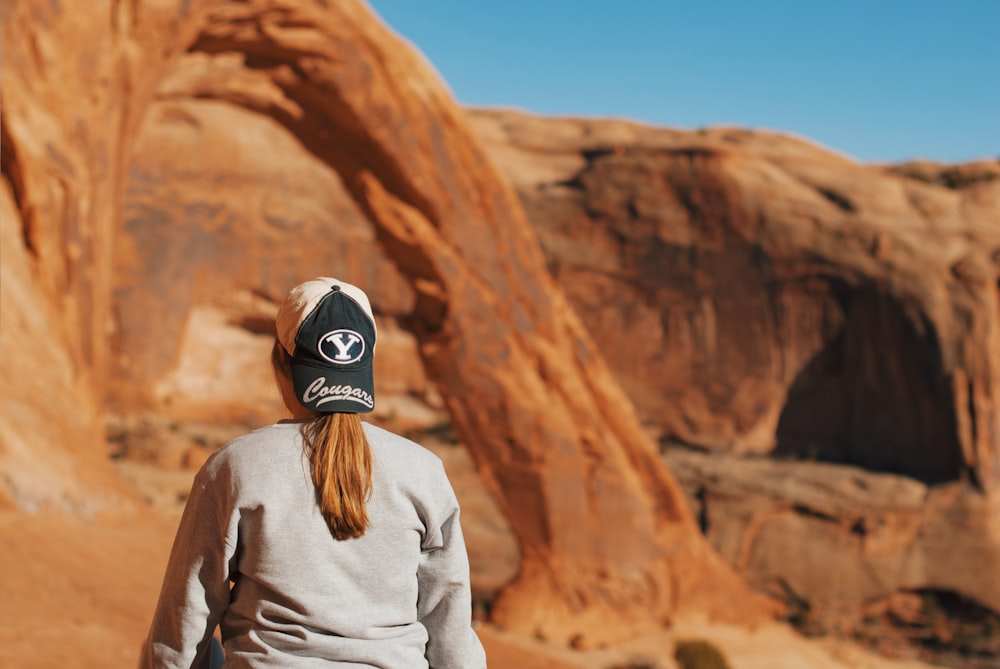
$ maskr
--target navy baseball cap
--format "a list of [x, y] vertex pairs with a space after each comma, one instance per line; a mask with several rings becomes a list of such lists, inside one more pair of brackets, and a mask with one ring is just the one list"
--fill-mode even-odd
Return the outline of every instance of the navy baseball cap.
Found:
[[348, 283], [327, 277], [320, 277], [301, 284], [292, 289], [279, 309], [276, 321], [278, 340], [291, 357], [291, 374], [296, 397], [304, 407], [317, 412], [368, 413], [374, 410], [373, 359], [377, 332], [369, 301], [362, 290]]

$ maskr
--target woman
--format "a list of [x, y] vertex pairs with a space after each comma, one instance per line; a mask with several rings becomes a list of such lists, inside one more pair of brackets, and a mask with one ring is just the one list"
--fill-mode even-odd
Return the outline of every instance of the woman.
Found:
[[213, 631], [219, 626], [227, 668], [374, 667], [385, 669], [484, 669], [484, 651], [472, 628], [468, 562], [459, 520], [459, 507], [440, 460], [417, 444], [361, 421], [359, 414], [374, 410], [372, 364], [377, 332], [367, 296], [359, 288], [333, 278], [318, 278], [293, 288], [278, 311], [272, 362], [281, 394], [293, 417], [235, 440], [217, 451], [197, 474], [176, 537], [140, 665], [145, 668], [209, 667]]

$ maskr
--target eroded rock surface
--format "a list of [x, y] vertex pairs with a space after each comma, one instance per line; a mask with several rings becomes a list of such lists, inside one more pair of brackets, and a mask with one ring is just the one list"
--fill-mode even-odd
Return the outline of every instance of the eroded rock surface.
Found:
[[819, 611], [856, 613], [862, 606], [899, 590], [949, 589], [1000, 612], [1000, 584], [982, 577], [1000, 564], [1000, 507], [986, 495], [971, 494], [961, 483], [929, 487], [909, 478], [814, 462], [794, 462], [755, 457], [715, 456], [674, 447], [665, 456], [665, 461], [681, 480], [701, 525], [715, 547], [756, 585], [782, 591], [785, 599], [807, 596]]
[[[995, 385], [1000, 164], [863, 166], [797, 139], [728, 129], [692, 133], [621, 122], [539, 118], [511, 112], [475, 110], [469, 118], [523, 201], [553, 272], [652, 433], [667, 447], [680, 441], [720, 456], [671, 453], [666, 460], [680, 478], [712, 545], [754, 586], [785, 602], [792, 618], [812, 617], [826, 631], [869, 633], [860, 624], [901, 598], [962, 600], [991, 613], [970, 614], [982, 628], [999, 613], [997, 593], [989, 576], [1000, 569]], [[946, 628], [928, 643], [959, 645]], [[918, 630], [927, 618], [900, 623]], [[816, 460], [862, 467], [838, 468]]]
[[685, 132], [621, 122], [538, 118], [516, 113], [479, 110], [470, 114], [475, 128], [519, 194], [538, 233], [551, 270], [649, 427], [663, 438], [721, 451], [768, 453], [815, 458], [908, 475], [928, 483], [962, 480], [992, 492], [1000, 483], [1000, 448], [997, 259], [1000, 255], [1000, 166], [991, 162], [952, 167], [912, 164], [895, 167], [863, 166], [796, 138], [731, 129]]
[[967, 648], [967, 652], [1000, 652], [994, 630], [1000, 622], [1000, 581], [994, 577], [1000, 564], [1000, 499], [980, 494], [961, 482], [928, 486], [904, 476], [874, 473], [850, 466], [704, 453], [674, 447], [663, 458], [683, 486], [703, 530], [719, 553], [754, 586], [785, 602], [788, 618], [810, 634], [858, 635], [883, 616], [915, 641], [940, 650]]

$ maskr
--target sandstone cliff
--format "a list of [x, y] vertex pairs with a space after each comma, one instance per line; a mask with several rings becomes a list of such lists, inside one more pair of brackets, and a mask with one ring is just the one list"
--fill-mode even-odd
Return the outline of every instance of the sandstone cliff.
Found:
[[[690, 502], [713, 545], [750, 583], [786, 603], [790, 615], [804, 626], [868, 635], [864, 622], [900, 601], [949, 599], [954, 613], [987, 630], [1000, 611], [1000, 585], [990, 576], [1000, 568], [1000, 539], [995, 398], [1000, 162], [952, 166], [917, 163], [895, 166], [863, 166], [796, 138], [728, 129], [685, 132], [614, 121], [539, 118], [515, 112], [479, 110], [469, 116], [505, 175], [514, 184], [541, 241], [550, 268], [687, 490]], [[716, 454], [715, 458], [688, 453], [678, 445]], [[902, 624], [920, 628], [911, 616]]]
[[479, 111], [470, 117], [508, 179], [514, 184], [539, 235], [550, 268], [643, 417], [659, 437], [714, 450], [808, 457], [908, 475], [930, 484], [961, 479], [982, 490], [995, 491], [1000, 483], [998, 271], [1000, 254], [1000, 163], [990, 162], [947, 168], [925, 164], [886, 167], [861, 165], [799, 139], [731, 128], [684, 132], [613, 121], [544, 119], [511, 112]]

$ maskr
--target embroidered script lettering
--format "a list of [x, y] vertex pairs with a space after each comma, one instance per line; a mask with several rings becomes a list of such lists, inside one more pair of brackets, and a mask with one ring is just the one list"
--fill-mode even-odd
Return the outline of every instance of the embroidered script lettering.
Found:
[[302, 396], [304, 403], [314, 403], [318, 406], [332, 401], [345, 400], [359, 403], [370, 409], [374, 407], [374, 400], [371, 394], [361, 388], [354, 387], [350, 385], [339, 385], [327, 386], [325, 377], [320, 377], [307, 387]]

